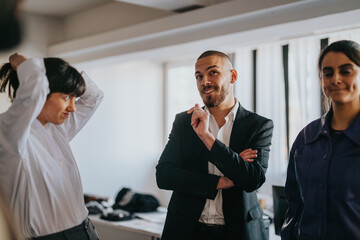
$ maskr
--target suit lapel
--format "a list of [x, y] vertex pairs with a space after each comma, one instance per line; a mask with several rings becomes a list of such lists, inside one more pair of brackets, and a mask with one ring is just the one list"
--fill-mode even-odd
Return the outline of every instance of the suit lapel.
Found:
[[240, 102], [239, 104], [239, 107], [237, 112], [231, 133], [230, 137], [230, 141], [229, 145], [231, 149], [237, 152], [239, 152], [239, 149], [241, 149], [240, 143], [243, 142], [244, 134], [242, 134], [245, 130], [246, 132], [247, 124], [244, 124], [243, 119], [250, 114], [249, 113], [249, 112], [241, 106]]

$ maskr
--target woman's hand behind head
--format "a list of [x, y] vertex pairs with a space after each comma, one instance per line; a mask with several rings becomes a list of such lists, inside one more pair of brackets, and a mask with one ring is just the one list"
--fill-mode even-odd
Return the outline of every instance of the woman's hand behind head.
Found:
[[13, 54], [9, 57], [9, 61], [11, 65], [14, 70], [17, 70], [17, 67], [23, 62], [27, 59], [22, 55], [17, 54], [19, 53], [15, 53]]

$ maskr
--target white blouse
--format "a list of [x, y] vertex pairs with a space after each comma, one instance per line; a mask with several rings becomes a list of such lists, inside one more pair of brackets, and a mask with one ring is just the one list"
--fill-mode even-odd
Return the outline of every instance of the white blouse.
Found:
[[98, 107], [102, 100], [103, 94], [91, 80], [83, 73], [86, 84], [86, 91], [76, 103], [76, 112], [70, 114], [69, 118], [61, 126], [48, 123], [44, 126], [36, 119], [45, 103], [49, 90], [49, 84], [45, 72], [44, 59], [29, 59], [20, 64], [17, 71], [20, 85], [13, 103], [5, 113], [0, 114], [0, 181], [13, 210], [21, 225], [23, 234], [28, 238], [46, 235], [61, 231], [78, 225], [87, 217], [88, 213], [84, 203], [82, 185], [78, 168], [71, 150], [69, 143], [74, 136], [80, 131]]

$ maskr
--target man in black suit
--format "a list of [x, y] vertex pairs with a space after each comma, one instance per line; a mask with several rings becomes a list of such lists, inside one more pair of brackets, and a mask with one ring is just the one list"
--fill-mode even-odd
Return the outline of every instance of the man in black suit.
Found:
[[267, 238], [262, 217], [263, 213], [255, 192], [265, 181], [265, 173], [267, 168], [273, 127], [272, 121], [244, 109], [234, 97], [233, 88], [237, 75], [228, 56], [222, 52], [214, 51], [206, 51], [197, 60], [195, 68], [195, 76], [199, 92], [206, 107], [202, 108], [197, 104], [187, 112], [180, 113], [176, 116], [169, 139], [156, 168], [156, 177], [159, 188], [173, 191], [162, 236], [162, 240], [202, 240], [226, 240], [262, 240]]

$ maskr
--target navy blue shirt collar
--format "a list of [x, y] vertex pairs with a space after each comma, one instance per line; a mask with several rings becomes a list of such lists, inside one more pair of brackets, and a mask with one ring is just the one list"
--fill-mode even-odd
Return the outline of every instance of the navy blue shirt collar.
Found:
[[[320, 126], [316, 129], [315, 127], [313, 134], [306, 134], [305, 137], [305, 143], [310, 143], [316, 140], [321, 136], [319, 135], [324, 135], [329, 136], [330, 132], [330, 125], [331, 119], [333, 115], [333, 109], [331, 108], [328, 112], [321, 117], [320, 122]], [[350, 139], [358, 145], [360, 146], [360, 114], [358, 114], [354, 121], [351, 124], [343, 133]]]

